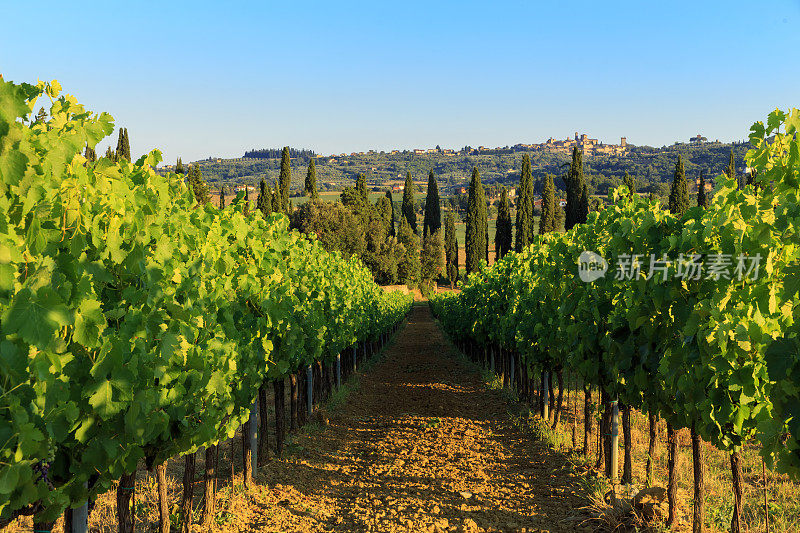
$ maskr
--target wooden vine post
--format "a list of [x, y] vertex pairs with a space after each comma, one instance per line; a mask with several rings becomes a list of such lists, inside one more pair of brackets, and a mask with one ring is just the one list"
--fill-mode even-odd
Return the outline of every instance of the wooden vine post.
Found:
[[274, 395], [275, 413], [276, 449], [276, 453], [279, 457], [282, 453], [285, 436], [285, 414], [284, 383], [284, 379], [278, 379], [273, 382]]
[[742, 498], [743, 492], [743, 481], [740, 452], [737, 450], [730, 454], [730, 461], [732, 476], [732, 480], [734, 500], [733, 510], [731, 522], [731, 533], [741, 533]]
[[704, 457], [702, 440], [693, 423], [691, 427], [691, 435], [693, 462], [694, 492], [693, 517], [693, 533], [703, 533], [705, 487], [704, 482]]
[[306, 390], [307, 398], [306, 396], [307, 403], [306, 408], [307, 416], [310, 420], [313, 412], [313, 402], [314, 398], [313, 387], [314, 383], [313, 376], [313, 370], [311, 365], [308, 365], [306, 369]]
[[591, 396], [591, 387], [584, 382], [584, 438], [583, 447], [584, 457], [588, 458], [589, 454], [589, 448], [592, 429], [591, 413], [592, 409]]
[[258, 463], [260, 467], [266, 463], [268, 456], [268, 427], [267, 404], [266, 386], [262, 384], [259, 389], [258, 397], [259, 405], [259, 411], [258, 452]]
[[204, 503], [202, 519], [202, 524], [205, 529], [209, 529], [215, 516], [216, 490], [216, 473], [218, 446], [214, 445], [206, 447], [205, 453], [204, 488]]
[[335, 363], [336, 385], [337, 392], [341, 388], [341, 354], [337, 352]]
[[298, 422], [298, 384], [297, 375], [293, 373], [289, 374], [290, 392], [290, 406], [289, 429], [290, 433], [296, 431], [299, 425]]
[[606, 467], [607, 475], [612, 482], [612, 483], [616, 483], [618, 479], [618, 462], [619, 434], [619, 411], [618, 400], [611, 401], [611, 426], [609, 460]]
[[623, 472], [621, 482], [624, 484], [631, 484], [633, 480], [632, 477], [632, 446], [631, 423], [631, 407], [627, 404], [622, 404], [622, 423], [624, 443], [624, 451]]
[[563, 372], [560, 368], [556, 373], [556, 375], [558, 382], [558, 395], [556, 400], [553, 418], [552, 429], [554, 430], [557, 428], [560, 418], [562, 407], [564, 388]]
[[677, 519], [677, 431], [669, 421], [667, 427], [668, 455], [668, 485], [667, 489], [668, 507], [668, 516], [666, 524], [668, 528], [672, 528], [676, 525]]
[[156, 466], [156, 470], [158, 493], [159, 523], [159, 533], [169, 533], [170, 529], [169, 504], [167, 491], [166, 472], [166, 460], [160, 464]]
[[133, 533], [134, 529], [134, 517], [132, 511], [132, 504], [135, 494], [135, 488], [136, 472], [131, 473], [126, 473], [120, 479], [116, 494], [118, 522], [119, 533]]
[[180, 508], [181, 508], [181, 533], [189, 533], [191, 528], [192, 520], [194, 484], [196, 457], [196, 453], [190, 453], [185, 455], [183, 479], [183, 489]]
[[646, 486], [650, 487], [653, 483], [653, 465], [655, 454], [657, 439], [657, 424], [658, 420], [653, 407], [650, 407], [648, 414], [649, 442], [648, 449], [648, 453], [646, 465]]

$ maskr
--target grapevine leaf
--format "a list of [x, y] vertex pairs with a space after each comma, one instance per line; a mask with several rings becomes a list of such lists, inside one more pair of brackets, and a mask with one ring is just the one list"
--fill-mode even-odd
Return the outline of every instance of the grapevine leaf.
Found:
[[11, 494], [17, 487], [19, 479], [18, 465], [10, 465], [0, 468], [0, 494]]
[[97, 384], [94, 388], [89, 390], [91, 393], [89, 397], [89, 403], [100, 416], [103, 419], [107, 419], [119, 412], [119, 405], [113, 399], [113, 388], [111, 382], [107, 380], [103, 380]]
[[75, 329], [73, 335], [73, 341], [81, 344], [87, 347], [97, 347], [99, 344], [99, 337], [105, 322], [100, 303], [96, 300], [84, 300], [81, 304], [75, 318]]
[[24, 288], [16, 295], [11, 305], [3, 316], [4, 329], [9, 333], [17, 333], [24, 341], [41, 348], [46, 347], [59, 329], [72, 323], [71, 313], [56, 292], [48, 287], [40, 287], [34, 296], [30, 289]]

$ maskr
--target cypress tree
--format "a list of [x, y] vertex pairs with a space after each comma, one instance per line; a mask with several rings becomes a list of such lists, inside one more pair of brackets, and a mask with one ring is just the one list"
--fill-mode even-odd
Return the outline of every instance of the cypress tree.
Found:
[[[582, 191], [581, 195], [580, 210], [581, 213], [585, 213], [587, 217], [589, 210], [588, 189], [586, 183], [584, 182]], [[588, 218], [584, 218], [580, 223], [585, 223]]]
[[684, 166], [680, 155], [677, 161], [670, 193], [669, 198], [669, 212], [680, 216], [687, 210], [689, 206], [687, 181], [685, 177]]
[[636, 193], [636, 183], [634, 178], [626, 171], [623, 178], [623, 182], [627, 187], [629, 191], [631, 199]]
[[256, 202], [256, 207], [262, 214], [266, 218], [273, 211], [272, 206], [273, 202], [271, 188], [267, 186], [266, 182], [263, 178], [260, 182], [259, 193]]
[[291, 177], [290, 156], [289, 147], [287, 146], [283, 148], [280, 169], [279, 181], [280, 201], [280, 212], [289, 213], [289, 197], [291, 185]]
[[388, 200], [391, 207], [391, 216], [389, 222], [389, 231], [388, 235], [392, 237], [396, 235], [394, 223], [395, 217], [394, 204], [391, 191], [390, 189], [386, 191], [386, 197]]
[[129, 161], [131, 161], [131, 153], [128, 133], [126, 128], [124, 128], [123, 151], [123, 156]]
[[120, 126], [118, 133], [118, 140], [115, 155], [116, 153], [116, 160], [120, 160], [124, 158], [125, 148], [125, 138], [124, 129]]
[[316, 177], [315, 163], [315, 159], [311, 157], [309, 164], [305, 181], [304, 189], [307, 197], [308, 196], [313, 200], [318, 200], [319, 196], [317, 188]]
[[210, 199], [208, 185], [202, 176], [202, 172], [198, 165], [194, 164], [189, 167], [188, 177], [188, 184], [192, 191], [197, 202], [201, 204], [209, 203]]
[[522, 167], [518, 193], [517, 195], [516, 228], [516, 236], [515, 249], [518, 253], [525, 247], [532, 242], [534, 231], [534, 190], [531, 169], [530, 158], [528, 154], [524, 154], [522, 160]]
[[88, 162], [94, 162], [97, 160], [97, 156], [95, 150], [87, 145], [86, 145], [85, 149], [84, 156]]
[[421, 271], [419, 242], [418, 238], [411, 228], [406, 219], [402, 218], [397, 238], [399, 243], [403, 245], [404, 251], [398, 265], [398, 277], [400, 282], [404, 283], [410, 287], [416, 286], [420, 278], [420, 269]]
[[746, 174], [745, 186], [746, 185], [753, 185], [756, 190], [758, 190], [758, 185], [756, 184], [756, 180], [757, 172], [755, 169], [751, 169], [749, 173]]
[[500, 259], [511, 250], [512, 242], [512, 224], [508, 194], [508, 190], [503, 186], [501, 194], [501, 198], [497, 213], [495, 240], [495, 260]]
[[[383, 226], [380, 238], [383, 243], [386, 239], [386, 238], [391, 236], [391, 231], [393, 230], [392, 211], [391, 201], [386, 196], [382, 196], [374, 203], [374, 212], [378, 214], [379, 219]], [[367, 211], [367, 219], [370, 217]], [[377, 244], [374, 248], [378, 248]]]
[[107, 149], [104, 157], [112, 161], [117, 161], [117, 157], [116, 154], [113, 149], [109, 146]]
[[576, 145], [573, 150], [572, 162], [566, 180], [567, 203], [565, 213], [565, 229], [568, 230], [577, 224], [585, 223], [588, 215], [588, 204], [582, 203], [582, 196], [585, 183], [582, 165], [582, 152]]
[[182, 161], [180, 157], [178, 157], [176, 165], [175, 172], [177, 174], [184, 174], [184, 168], [182, 164]]
[[359, 195], [365, 204], [368, 202], [368, 192], [366, 187], [365, 176], [363, 173], [358, 173], [356, 180], [356, 190]]
[[440, 202], [437, 182], [432, 169], [429, 174], [428, 186], [425, 207], [423, 226], [423, 237], [437, 232], [441, 227], [441, 221]]
[[542, 189], [542, 198], [541, 215], [539, 223], [539, 235], [556, 230], [556, 216], [555, 193], [555, 189], [552, 175], [547, 174], [544, 179], [544, 183]]
[[281, 205], [281, 191], [279, 187], [279, 183], [276, 182], [274, 190], [272, 193], [272, 211], [277, 213], [282, 212]]
[[733, 149], [731, 149], [729, 161], [729, 164], [726, 170], [726, 173], [730, 179], [735, 180], [737, 184], [737, 187], [741, 189], [742, 185], [736, 173], [735, 160]]
[[466, 268], [467, 274], [478, 271], [482, 260], [486, 260], [488, 253], [488, 246], [487, 237], [488, 227], [485, 195], [478, 170], [474, 167], [469, 191], [467, 211], [465, 244], [466, 262]]
[[445, 241], [446, 273], [453, 289], [459, 277], [458, 260], [459, 252], [455, 224], [455, 219], [453, 211], [448, 211], [445, 217]]
[[219, 209], [221, 210], [225, 208], [225, 190], [224, 186], [221, 186], [219, 191], [218, 200]]
[[443, 267], [442, 260], [443, 247], [441, 230], [439, 229], [430, 233], [423, 238], [423, 242], [421, 262], [421, 277], [423, 281], [433, 281], [439, 278], [442, 272]]
[[401, 216], [408, 222], [409, 226], [415, 234], [417, 231], [416, 215], [414, 207], [414, 184], [410, 172], [407, 172], [407, 176], [405, 182], [404, 192], [401, 207]]
[[704, 174], [702, 168], [700, 171], [698, 188], [697, 199], [697, 205], [700, 207], [707, 208], [709, 203], [705, 188], [705, 179]]
[[556, 204], [555, 209], [554, 226], [553, 231], [560, 231], [564, 227], [566, 215], [564, 210], [560, 204]]

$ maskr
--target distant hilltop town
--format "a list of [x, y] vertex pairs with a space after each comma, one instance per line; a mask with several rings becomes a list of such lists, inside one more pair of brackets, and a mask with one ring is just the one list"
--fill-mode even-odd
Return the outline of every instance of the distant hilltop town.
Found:
[[317, 155], [322, 158], [330, 158], [334, 163], [337, 158], [378, 155], [397, 155], [410, 153], [416, 155], [440, 154], [447, 156], [452, 156], [468, 154], [473, 155], [478, 155], [482, 153], [503, 153], [525, 151], [530, 151], [571, 152], [574, 146], [581, 148], [585, 156], [600, 155], [624, 155], [628, 149], [626, 137], [621, 137], [620, 144], [606, 144], [590, 138], [585, 133], [580, 135], [576, 131], [574, 137], [563, 140], [557, 140], [552, 137], [543, 143], [535, 144], [527, 144], [519, 143], [513, 146], [497, 147], [491, 147], [479, 146], [478, 148], [466, 147], [460, 150], [444, 149], [438, 146], [434, 148], [420, 148], [408, 150], [400, 150], [382, 151], [370, 150], [366, 152], [358, 152], [323, 155]]
[[547, 142], [536, 145], [522, 145], [528, 149], [535, 149], [546, 150], [556, 152], [569, 152], [576, 146], [583, 150], [584, 155], [624, 155], [627, 149], [626, 137], [621, 137], [619, 145], [601, 143], [596, 139], [590, 139], [586, 133], [579, 136], [578, 132], [575, 132], [574, 138], [568, 138], [564, 140], [556, 140], [551, 137]]

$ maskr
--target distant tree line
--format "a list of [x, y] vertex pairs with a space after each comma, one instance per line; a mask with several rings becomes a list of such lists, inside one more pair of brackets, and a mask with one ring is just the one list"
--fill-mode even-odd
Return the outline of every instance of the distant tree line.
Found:
[[[265, 149], [254, 149], [245, 152], [243, 158], [252, 159], [274, 159], [281, 158], [285, 149], [269, 149], [263, 148]], [[306, 161], [317, 156], [313, 150], [288, 148], [289, 156], [294, 159], [296, 158], [305, 161]]]
[[[291, 148], [281, 149], [279, 177], [271, 187], [262, 178], [257, 201], [252, 211], [243, 194], [238, 195], [234, 202], [245, 201], [245, 212], [267, 216], [277, 212], [289, 215], [291, 227], [317, 237], [326, 249], [340, 251], [346, 256], [356, 256], [370, 269], [376, 281], [382, 284], [401, 283], [427, 291], [437, 282], [449, 282], [453, 287], [462, 276], [458, 269], [460, 248], [465, 251], [466, 274], [478, 271], [489, 259], [489, 243], [494, 242], [496, 261], [513, 250], [519, 252], [534, 241], [535, 235], [566, 230], [586, 222], [590, 211], [605, 209], [604, 199], [590, 196], [582, 149], [574, 148], [569, 162], [555, 175], [548, 173], [538, 178], [534, 177], [529, 153], [522, 156], [514, 204], [506, 185], [483, 186], [480, 170], [474, 165], [467, 193], [442, 201], [439, 194], [440, 186], [434, 170], [428, 170], [427, 197], [418, 199], [412, 173], [406, 172], [402, 201], [395, 203], [389, 189], [373, 203], [369, 197], [366, 174], [358, 172], [353, 186], [342, 189], [339, 202], [321, 201], [317, 187], [317, 165], [314, 158], [309, 158], [302, 190], [309, 200], [296, 209], [290, 201], [291, 171]], [[650, 191], [649, 198], [674, 213], [682, 213], [691, 207], [688, 173], [683, 156], [678, 152], [672, 164], [672, 182], [663, 196]], [[191, 165], [185, 170], [179, 157], [176, 172], [182, 173], [199, 203], [210, 203], [212, 196], [198, 164]], [[691, 179], [699, 185], [695, 204], [705, 208], [711, 200], [703, 169], [695, 167]], [[743, 186], [753, 181], [753, 177], [737, 172], [736, 149], [730, 148], [726, 173]], [[619, 182], [631, 196], [639, 193], [638, 178], [625, 171]], [[120, 130], [119, 156], [112, 152], [114, 157], [129, 157], [127, 130]], [[465, 222], [465, 242], [460, 246], [456, 232], [458, 217]], [[495, 234], [489, 235], [490, 211], [496, 207], [497, 216]], [[558, 200], [558, 189], [566, 193], [565, 207]], [[221, 188], [218, 194], [220, 209], [226, 206]], [[93, 155], [87, 151], [87, 159], [91, 161]]]

